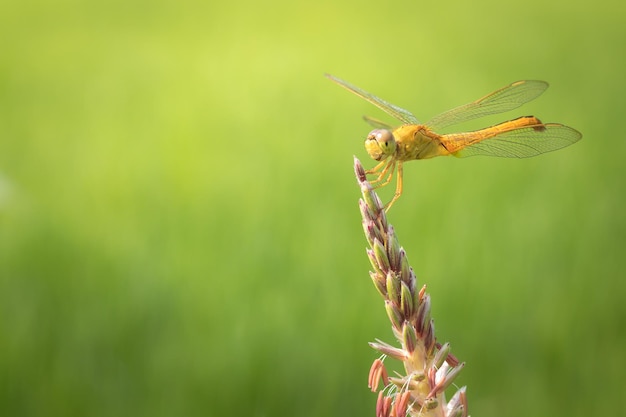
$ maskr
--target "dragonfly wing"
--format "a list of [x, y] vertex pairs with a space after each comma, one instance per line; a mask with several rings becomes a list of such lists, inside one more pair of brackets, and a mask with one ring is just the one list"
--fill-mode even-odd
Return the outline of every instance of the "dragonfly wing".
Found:
[[473, 102], [455, 108], [440, 114], [436, 116], [426, 123], [431, 129], [436, 130], [455, 124], [481, 117], [513, 110], [541, 95], [548, 87], [548, 83], [536, 80], [525, 80], [515, 82], [496, 91], [491, 93], [484, 97]]
[[538, 125], [514, 129], [465, 147], [454, 153], [455, 156], [462, 157], [481, 155], [501, 157], [520, 158], [530, 157], [556, 150], [570, 145], [576, 142], [582, 138], [582, 134], [576, 130], [567, 126], [555, 123], [547, 123], [549, 124]]
[[363, 116], [363, 118], [367, 123], [376, 128], [381, 129], [393, 130], [393, 126], [390, 125], [384, 122], [374, 118], [367, 116]]
[[334, 82], [381, 109], [388, 114], [406, 124], [419, 124], [418, 119], [410, 112], [373, 95], [347, 82], [329, 74], [325, 74], [325, 76]]

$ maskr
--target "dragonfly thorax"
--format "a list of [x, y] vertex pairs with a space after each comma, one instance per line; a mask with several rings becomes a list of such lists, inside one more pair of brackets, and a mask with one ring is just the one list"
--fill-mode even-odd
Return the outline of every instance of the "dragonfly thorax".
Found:
[[385, 159], [395, 153], [397, 145], [392, 132], [386, 129], [376, 129], [370, 132], [365, 142], [365, 147], [370, 157], [378, 161]]
[[437, 156], [448, 155], [449, 153], [441, 141], [442, 136], [434, 132], [424, 125], [402, 125], [393, 132], [397, 145], [396, 156], [398, 160], [404, 161], [420, 159], [427, 159]]

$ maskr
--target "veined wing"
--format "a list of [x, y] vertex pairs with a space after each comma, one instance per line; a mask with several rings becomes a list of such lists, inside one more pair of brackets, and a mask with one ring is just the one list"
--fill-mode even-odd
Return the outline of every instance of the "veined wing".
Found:
[[395, 128], [394, 127], [378, 119], [370, 117], [371, 116], [363, 116], [363, 119], [369, 124], [374, 127], [381, 129], [393, 130]]
[[326, 77], [348, 90], [371, 103], [395, 118], [406, 124], [419, 124], [418, 119], [410, 112], [392, 104], [352, 85], [347, 82], [329, 74], [325, 74]]
[[443, 135], [443, 140], [449, 142], [452, 148], [457, 147], [458, 151], [452, 152], [455, 156], [462, 157], [481, 155], [501, 157], [520, 158], [530, 157], [559, 149], [571, 145], [582, 138], [582, 134], [576, 130], [565, 125], [554, 123], [547, 123], [508, 130], [493, 136], [486, 135], [483, 139], [471, 138], [471, 135], [482, 131]]
[[452, 109], [436, 116], [426, 123], [429, 128], [436, 130], [452, 125], [488, 115], [500, 113], [515, 109], [541, 95], [548, 87], [548, 83], [536, 80], [521, 80], [513, 83], [489, 94], [473, 102]]

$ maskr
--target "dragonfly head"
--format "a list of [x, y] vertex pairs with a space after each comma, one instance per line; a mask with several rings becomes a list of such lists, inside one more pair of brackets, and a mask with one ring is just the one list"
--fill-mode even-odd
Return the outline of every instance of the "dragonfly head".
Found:
[[391, 131], [386, 129], [376, 129], [370, 132], [365, 142], [365, 147], [370, 157], [378, 161], [383, 160], [395, 153], [397, 144]]

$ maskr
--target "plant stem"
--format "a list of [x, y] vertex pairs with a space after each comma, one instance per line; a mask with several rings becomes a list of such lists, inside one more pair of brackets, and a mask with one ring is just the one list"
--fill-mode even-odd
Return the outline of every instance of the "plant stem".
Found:
[[[369, 387], [376, 393], [381, 378], [385, 386], [379, 393], [376, 411], [377, 417], [403, 417], [407, 415], [414, 417], [467, 417], [465, 387], [459, 388], [450, 400], [446, 401], [445, 392], [465, 365], [451, 355], [449, 343], [442, 345], [436, 342], [434, 323], [430, 315], [431, 300], [425, 285], [420, 288], [405, 251], [399, 244], [394, 228], [388, 223], [382, 202], [367, 179], [366, 174], [359, 160], [355, 158], [355, 172], [362, 194], [359, 203], [365, 235], [369, 245], [367, 251], [373, 270], [370, 275], [374, 285], [383, 298], [386, 311], [392, 325], [392, 330], [401, 347], [397, 348], [378, 340], [369, 344], [375, 349], [382, 353], [383, 357], [375, 360], [370, 370]], [[402, 361], [406, 374], [388, 378], [383, 360], [388, 356]]]

